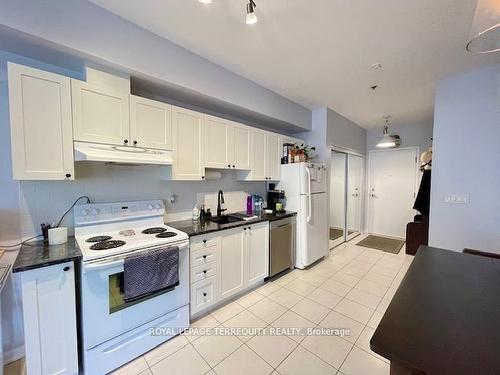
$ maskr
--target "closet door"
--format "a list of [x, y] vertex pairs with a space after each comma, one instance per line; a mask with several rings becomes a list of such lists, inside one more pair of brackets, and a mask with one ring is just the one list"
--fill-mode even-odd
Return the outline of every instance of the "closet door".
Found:
[[330, 187], [329, 222], [330, 227], [329, 231], [330, 249], [346, 241], [345, 229], [346, 225], [346, 207], [347, 159], [347, 154], [333, 151], [331, 156]]
[[348, 155], [347, 192], [347, 240], [350, 240], [360, 234], [361, 230], [362, 195], [363, 173], [363, 158], [356, 155], [350, 154]]

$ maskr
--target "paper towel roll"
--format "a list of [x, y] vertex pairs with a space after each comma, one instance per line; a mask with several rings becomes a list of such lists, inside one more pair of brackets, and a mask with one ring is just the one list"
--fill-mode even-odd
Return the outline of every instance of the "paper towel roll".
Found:
[[48, 229], [48, 233], [49, 245], [56, 245], [63, 244], [67, 242], [67, 228], [65, 227], [59, 227], [55, 228]]

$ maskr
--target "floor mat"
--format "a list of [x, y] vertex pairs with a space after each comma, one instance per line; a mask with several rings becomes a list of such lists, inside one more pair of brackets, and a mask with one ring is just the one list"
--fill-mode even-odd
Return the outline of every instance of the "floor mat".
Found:
[[405, 242], [404, 240], [400, 240], [396, 239], [379, 236], [373, 235], [368, 235], [367, 237], [357, 243], [356, 245], [375, 249], [383, 251], [394, 254], [398, 254]]

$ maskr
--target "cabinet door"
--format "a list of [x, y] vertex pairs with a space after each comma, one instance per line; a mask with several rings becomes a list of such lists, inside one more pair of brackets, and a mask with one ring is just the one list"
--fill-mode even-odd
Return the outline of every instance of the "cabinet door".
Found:
[[78, 374], [78, 361], [76, 323], [76, 310], [74, 264], [69, 262], [43, 268], [22, 272], [21, 280], [27, 373], [39, 375], [46, 374]]
[[266, 177], [270, 180], [280, 180], [281, 163], [281, 145], [280, 138], [277, 134], [267, 133], [266, 136]]
[[74, 178], [73, 142], [72, 127], [70, 78], [8, 62], [9, 110], [10, 114], [13, 174], [13, 178], [19, 180], [61, 180]]
[[196, 112], [177, 107], [172, 107], [172, 116], [173, 154], [174, 158], [172, 170], [173, 172], [172, 177], [176, 180], [204, 180], [204, 175], [203, 150], [204, 145], [203, 138], [203, 118], [201, 113]]
[[74, 138], [77, 141], [91, 142], [120, 145], [129, 144], [129, 93], [110, 90], [102, 87], [98, 87], [82, 81], [71, 79], [72, 93], [73, 122]]
[[204, 123], [205, 131], [205, 166], [208, 167], [225, 169], [232, 168], [232, 152], [233, 148], [232, 137], [232, 126], [225, 120], [210, 116], [205, 116], [205, 125]]
[[251, 180], [265, 180], [267, 176], [266, 175], [266, 135], [264, 132], [256, 131], [252, 131], [252, 150], [253, 154], [251, 166]]
[[217, 281], [215, 276], [208, 278], [204, 280], [199, 281], [191, 285], [191, 316], [215, 303], [217, 300]]
[[220, 298], [223, 299], [236, 293], [243, 288], [245, 279], [244, 274], [244, 265], [246, 261], [245, 259], [244, 252], [246, 237], [246, 232], [241, 228], [236, 228], [222, 232], [219, 265], [218, 269], [220, 280], [219, 284], [220, 292]]
[[132, 144], [141, 147], [166, 150], [172, 150], [172, 128], [171, 105], [131, 95], [130, 98], [130, 136]]
[[251, 133], [249, 128], [237, 125], [233, 125], [233, 139], [232, 146], [234, 149], [234, 154], [233, 163], [236, 169], [243, 170], [250, 170], [251, 158]]
[[252, 284], [261, 281], [269, 275], [269, 223], [266, 221], [252, 226], [247, 232], [248, 241], [247, 242], [247, 261], [248, 269], [247, 273], [248, 277], [248, 284]]

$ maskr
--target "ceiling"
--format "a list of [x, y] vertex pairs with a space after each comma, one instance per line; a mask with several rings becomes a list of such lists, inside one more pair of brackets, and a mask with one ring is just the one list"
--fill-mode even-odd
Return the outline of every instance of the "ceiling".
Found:
[[[204, 5], [195, 0], [91, 0], [92, 2], [201, 56], [311, 109], [327, 106], [365, 128], [383, 125], [383, 115], [390, 114], [394, 123], [421, 123], [432, 119], [435, 83], [439, 79], [465, 70], [500, 61], [500, 54], [479, 56], [466, 53], [465, 48], [477, 0], [306, 0], [256, 0], [259, 23], [249, 26], [245, 24], [245, 0], [214, 0], [212, 5]], [[381, 63], [382, 69], [372, 69], [374, 63]], [[379, 85], [376, 90], [370, 89], [374, 85]]]

